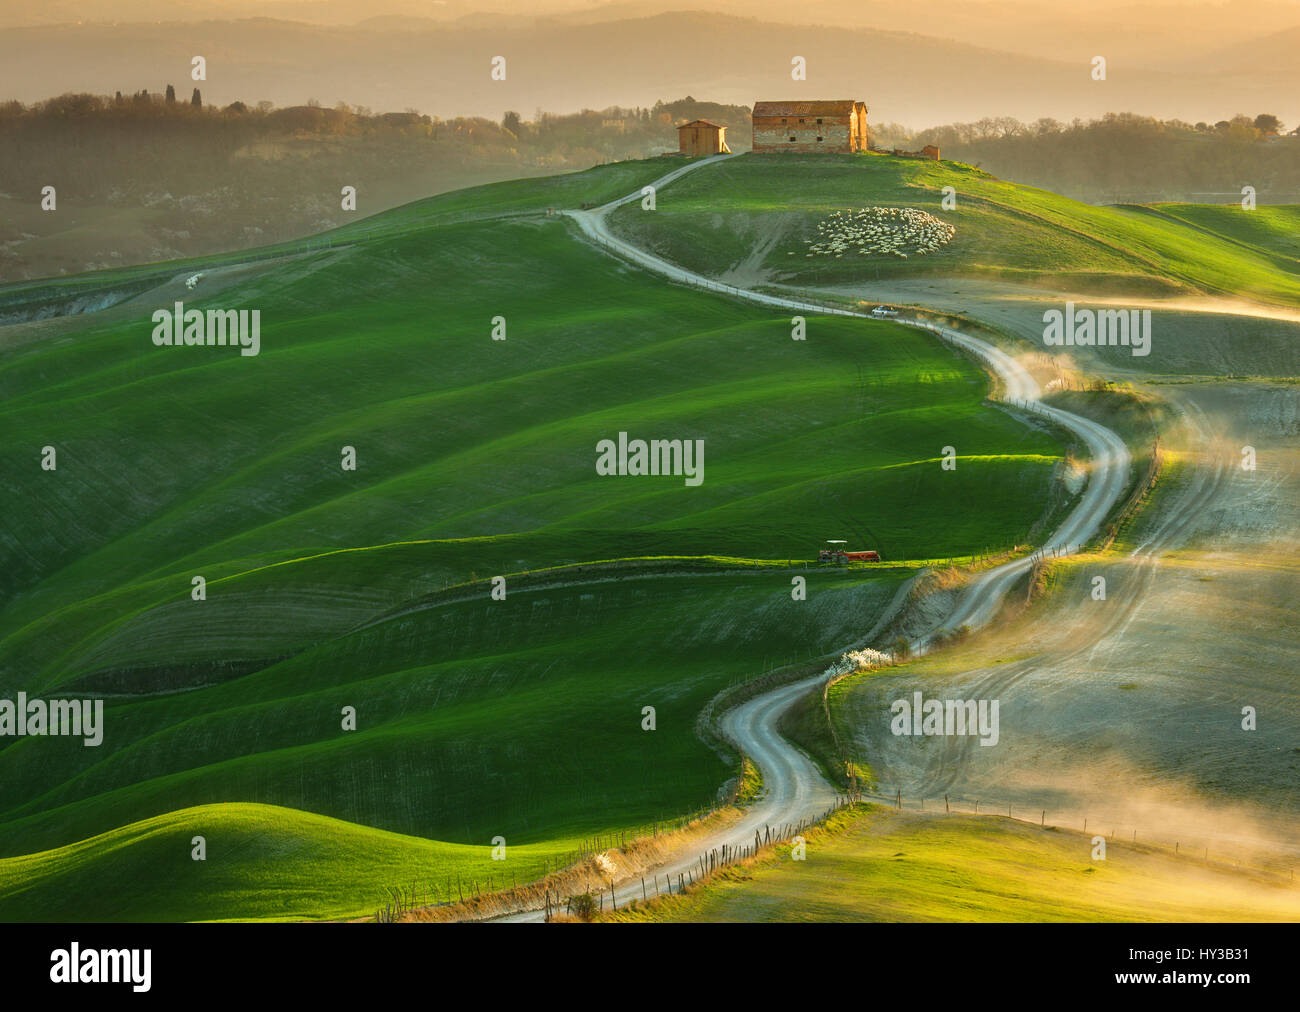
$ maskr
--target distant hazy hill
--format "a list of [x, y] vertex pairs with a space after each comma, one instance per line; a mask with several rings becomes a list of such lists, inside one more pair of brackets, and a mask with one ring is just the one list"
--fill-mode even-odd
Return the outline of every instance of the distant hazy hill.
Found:
[[[1215, 60], [1194, 61], [1185, 71], [1145, 71], [1116, 58], [1105, 82], [1092, 81], [1088, 63], [1048, 49], [1040, 59], [938, 38], [866, 27], [829, 32], [822, 25], [792, 25], [707, 13], [672, 13], [591, 24], [567, 24], [554, 19], [478, 28], [464, 21], [429, 25], [404, 19], [398, 27], [335, 27], [269, 20], [44, 27], [7, 30], [0, 39], [4, 96], [29, 101], [66, 91], [156, 88], [160, 80], [186, 84], [192, 55], [207, 57], [206, 101], [300, 103], [312, 97], [328, 105], [340, 100], [386, 110], [412, 108], [435, 115], [481, 115], [499, 118], [503, 110], [572, 109], [610, 105], [648, 105], [662, 97], [689, 93], [728, 103], [749, 103], [760, 97], [851, 96], [867, 100], [873, 118], [923, 125], [1001, 115], [1066, 119], [1126, 110], [1194, 120], [1225, 118], [1239, 112], [1271, 111], [1292, 122], [1300, 118], [1300, 71], [1279, 61], [1264, 75], [1245, 49], [1233, 65], [1207, 72]], [[795, 54], [808, 58], [808, 81], [791, 81], [790, 60]], [[490, 60], [498, 55], [507, 57], [507, 81], [490, 80]], [[918, 21], [918, 26], [943, 30], [943, 24]]]
[[1050, 56], [1075, 62], [1097, 54], [1147, 69], [1182, 67], [1199, 54], [1300, 26], [1300, 8], [1291, 0], [1147, 0], [1136, 4], [1111, 0], [951, 0], [808, 0], [794, 5], [785, 0], [571, 0], [335, 0], [7, 0], [0, 12], [0, 27], [83, 22], [133, 22], [230, 20], [263, 16], [326, 25], [355, 25], [378, 19], [414, 19], [479, 27], [520, 27], [544, 19], [571, 25], [609, 23], [683, 10], [752, 17], [771, 22], [914, 32], [1036, 57]]
[[0, 10], [0, 27], [65, 24], [80, 22], [130, 23], [137, 22], [194, 22], [217, 19], [234, 19], [261, 16], [291, 19], [319, 24], [350, 25], [375, 16], [397, 16], [450, 19], [466, 15], [478, 6], [470, 0], [7, 0]]
[[1221, 71], [1242, 75], [1250, 74], [1286, 82], [1293, 87], [1297, 76], [1297, 55], [1300, 51], [1300, 27], [1294, 27], [1260, 38], [1224, 47], [1214, 52], [1208, 62]]

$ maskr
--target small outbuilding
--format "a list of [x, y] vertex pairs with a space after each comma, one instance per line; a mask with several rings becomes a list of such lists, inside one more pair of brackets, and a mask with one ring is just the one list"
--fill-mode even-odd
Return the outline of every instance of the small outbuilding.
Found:
[[919, 151], [905, 151], [901, 149], [893, 149], [892, 154], [897, 157], [938, 161], [940, 160], [940, 148], [932, 145], [926, 145]]
[[678, 126], [679, 136], [679, 154], [689, 156], [707, 156], [730, 152], [725, 140], [726, 127], [701, 119]]

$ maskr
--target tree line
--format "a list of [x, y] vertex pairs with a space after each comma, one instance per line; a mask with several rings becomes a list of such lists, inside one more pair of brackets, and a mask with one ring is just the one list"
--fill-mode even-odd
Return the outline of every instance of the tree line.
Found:
[[1246, 184], [1255, 187], [1262, 199], [1300, 202], [1300, 129], [1288, 131], [1275, 114], [1239, 115], [1212, 123], [1165, 120], [1129, 113], [1113, 113], [1094, 120], [1065, 123], [1043, 118], [1028, 124], [1006, 117], [946, 125], [915, 132], [893, 127], [910, 146], [937, 145], [945, 158], [972, 163], [1000, 177], [1089, 200], [1226, 202]]
[[[207, 105], [197, 87], [187, 100], [170, 85], [160, 92], [67, 94], [29, 105], [0, 102], [0, 170], [6, 214], [0, 221], [0, 280], [249, 247], [311, 234], [352, 220], [339, 204], [341, 186], [356, 186], [359, 212], [367, 214], [425, 196], [478, 183], [587, 168], [594, 164], [677, 151], [677, 124], [702, 117], [727, 127], [732, 150], [745, 151], [750, 143], [750, 107], [683, 99], [646, 106], [586, 109], [570, 114], [505, 112], [499, 121], [477, 116], [443, 119], [411, 111], [378, 113], [346, 104], [278, 107], [269, 102]], [[894, 123], [871, 124], [872, 144], [887, 149], [938, 145], [944, 158], [973, 163], [1000, 177], [1099, 202], [1176, 200], [1231, 201], [1248, 184], [1266, 202], [1300, 202], [1300, 137], [1270, 114], [1195, 124], [1122, 113], [1068, 124], [1045, 118], [1027, 124], [1004, 116], [916, 131]], [[56, 187], [60, 209], [96, 209], [103, 224], [100, 230], [50, 241], [61, 222], [35, 211], [44, 186]]]
[[[196, 88], [187, 102], [169, 85], [165, 90], [130, 94], [67, 94], [29, 105], [13, 101], [0, 103], [0, 171], [6, 215], [0, 220], [0, 280], [235, 249], [310, 235], [353, 219], [340, 208], [340, 189], [347, 184], [358, 189], [358, 211], [366, 215], [421, 197], [479, 183], [586, 168], [602, 162], [650, 156], [677, 149], [676, 122], [707, 116], [735, 125], [748, 123], [748, 108], [683, 100], [646, 107], [614, 107], [562, 115], [538, 111], [530, 120], [509, 111], [498, 121], [480, 117], [437, 118], [413, 111], [377, 112], [340, 103], [329, 109], [315, 102], [280, 108], [269, 102], [208, 105]], [[94, 211], [105, 226], [97, 232], [52, 240], [65, 219], [33, 213], [46, 186], [56, 187], [60, 211]]]

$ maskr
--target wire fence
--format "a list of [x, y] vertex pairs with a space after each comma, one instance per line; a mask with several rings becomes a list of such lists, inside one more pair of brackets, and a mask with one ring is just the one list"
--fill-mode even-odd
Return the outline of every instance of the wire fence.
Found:
[[[510, 858], [509, 870], [491, 871], [481, 876], [458, 874], [439, 878], [423, 877], [410, 883], [390, 887], [382, 898], [375, 918], [381, 923], [389, 923], [414, 910], [470, 904], [487, 905], [499, 908], [497, 915], [512, 909], [528, 909], [534, 905], [535, 884], [565, 877], [568, 872], [584, 868], [597, 856], [612, 850], [626, 850], [640, 842], [682, 831], [714, 814], [733, 801], [730, 797], [683, 814], [584, 838], [573, 848], [557, 855], [521, 864]], [[545, 886], [548, 896], [554, 887]]]
[[[680, 895], [728, 867], [756, 856], [763, 851], [787, 842], [799, 842], [803, 833], [830, 818], [832, 814], [852, 803], [848, 797], [840, 796], [823, 814], [773, 826], [769, 824], [755, 830], [753, 842], [736, 845], [725, 844], [699, 852], [693, 865], [675, 874], [663, 873], [664, 889], [660, 889], [658, 871], [651, 874], [652, 887], [647, 885], [645, 876], [640, 877], [642, 901], [648, 901], [653, 887], [655, 897]], [[618, 911], [618, 885], [612, 880], [607, 884], [611, 910]], [[572, 895], [566, 898], [565, 912], [567, 916], [588, 911], [575, 910], [575, 904], [584, 897]], [[545, 912], [548, 921], [559, 912], [558, 897], [553, 904], [548, 895]], [[598, 895], [595, 912], [604, 912], [605, 892], [603, 888]], [[633, 893], [636, 879], [625, 880], [623, 888], [633, 885]]]

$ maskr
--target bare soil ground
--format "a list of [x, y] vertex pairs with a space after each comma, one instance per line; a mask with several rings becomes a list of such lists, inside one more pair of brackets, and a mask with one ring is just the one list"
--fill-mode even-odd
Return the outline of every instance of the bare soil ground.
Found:
[[1245, 376], [1292, 377], [1300, 375], [1300, 310], [1260, 305], [1251, 301], [1220, 298], [1153, 298], [1148, 295], [1103, 296], [1003, 282], [957, 278], [902, 280], [826, 288], [824, 292], [888, 304], [914, 305], [968, 315], [1023, 339], [1042, 350], [1043, 313], [1071, 301], [1081, 308], [1151, 309], [1152, 315], [1152, 352], [1146, 357], [1134, 357], [1127, 347], [1050, 349], [1055, 355], [1075, 360], [1080, 368], [1116, 376]]
[[[1024, 817], [1046, 808], [1051, 821], [1156, 839], [1285, 863], [1300, 853], [1300, 795], [1300, 668], [1294, 630], [1294, 603], [1300, 594], [1300, 391], [1294, 385], [1216, 382], [1162, 388], [1186, 413], [1186, 423], [1166, 438], [1178, 462], [1144, 518], [1111, 552], [1062, 563], [1049, 596], [1012, 622], [987, 630], [961, 646], [912, 663], [845, 692], [838, 716], [854, 737], [856, 753], [873, 766], [885, 791], [901, 790], [905, 799], [957, 797]], [[981, 746], [975, 737], [896, 737], [889, 732], [890, 702], [920, 690], [928, 698], [999, 699], [1001, 734], [997, 746]], [[1242, 446], [1255, 447], [1257, 470], [1242, 470]], [[1254, 707], [1258, 729], [1243, 730], [1244, 707]], [[1106, 579], [1106, 600], [1092, 599], [1096, 576]]]

